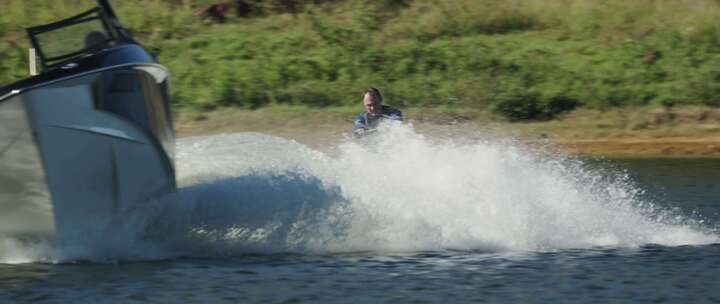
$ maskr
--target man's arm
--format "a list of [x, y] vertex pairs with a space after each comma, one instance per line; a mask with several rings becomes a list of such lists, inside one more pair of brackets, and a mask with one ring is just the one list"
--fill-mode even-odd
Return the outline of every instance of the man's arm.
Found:
[[353, 134], [361, 135], [367, 128], [366, 123], [365, 125], [365, 120], [364, 116], [361, 114], [355, 118], [353, 129]]

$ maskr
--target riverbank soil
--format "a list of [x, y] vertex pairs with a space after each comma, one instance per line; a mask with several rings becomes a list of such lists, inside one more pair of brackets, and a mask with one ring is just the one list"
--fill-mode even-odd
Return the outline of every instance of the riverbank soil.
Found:
[[[434, 137], [449, 137], [473, 140], [487, 138], [511, 138], [530, 145], [539, 144], [559, 153], [579, 155], [628, 156], [705, 156], [720, 157], [720, 109], [705, 107], [642, 107], [638, 108], [623, 108], [604, 111], [581, 109], [554, 120], [537, 122], [507, 122], [489, 113], [469, 110], [425, 109], [414, 108], [405, 110], [406, 121], [412, 124], [418, 133]], [[258, 110], [248, 110], [233, 108], [217, 109], [211, 112], [181, 111], [175, 114], [175, 128], [178, 137], [240, 132], [256, 132], [285, 137], [315, 147], [321, 147], [335, 143], [349, 135], [353, 117], [361, 108], [310, 108], [272, 107]]]

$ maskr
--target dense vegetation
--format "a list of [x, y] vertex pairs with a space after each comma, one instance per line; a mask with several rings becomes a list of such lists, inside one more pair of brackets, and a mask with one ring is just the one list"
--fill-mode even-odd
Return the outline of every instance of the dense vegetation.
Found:
[[[187, 109], [212, 109], [219, 106], [256, 108], [271, 105], [340, 106], [357, 103], [359, 91], [368, 86], [377, 86], [385, 93], [388, 103], [399, 106], [434, 106], [470, 109], [491, 109], [512, 120], [546, 119], [579, 106], [603, 109], [612, 107], [654, 104], [669, 106], [686, 104], [720, 106], [720, 10], [720, 2], [711, 0], [543, 0], [347, 0], [343, 1], [295, 0], [256, 0], [251, 16], [237, 17], [232, 15], [223, 23], [203, 21], [193, 14], [199, 5], [210, 1], [133, 0], [113, 2], [121, 19], [173, 74], [173, 92], [175, 105]], [[4, 0], [0, 23], [0, 83], [8, 83], [26, 75], [25, 50], [27, 46], [21, 28], [73, 15], [82, 1]]]

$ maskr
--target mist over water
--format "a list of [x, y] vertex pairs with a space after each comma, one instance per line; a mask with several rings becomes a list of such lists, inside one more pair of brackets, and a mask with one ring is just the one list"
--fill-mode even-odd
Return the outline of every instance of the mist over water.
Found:
[[125, 215], [127, 221], [118, 222], [111, 237], [86, 239], [62, 243], [21, 244], [5, 239], [0, 262], [57, 261], [87, 259], [94, 261], [152, 259], [180, 256], [229, 256], [250, 253], [331, 253], [365, 251], [398, 252], [457, 250], [488, 252], [523, 251], [549, 251], [576, 248], [614, 247], [636, 247], [648, 244], [672, 246], [718, 243], [718, 233], [696, 220], [662, 208], [640, 198], [641, 191], [622, 171], [593, 169], [576, 159], [555, 156], [508, 141], [492, 140], [429, 139], [415, 132], [411, 125], [382, 126], [378, 133], [361, 140], [347, 139], [320, 152], [292, 140], [256, 133], [225, 134], [203, 137], [182, 138], [178, 142], [177, 168], [180, 187], [178, 192]]

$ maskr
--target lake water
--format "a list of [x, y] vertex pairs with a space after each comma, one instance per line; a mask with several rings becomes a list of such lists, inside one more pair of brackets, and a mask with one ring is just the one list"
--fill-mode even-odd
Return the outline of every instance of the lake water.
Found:
[[6, 238], [0, 254], [0, 303], [28, 302], [37, 303], [312, 303], [321, 302], [366, 303], [510, 302], [547, 303], [720, 303], [720, 199], [720, 159], [585, 159], [555, 156], [505, 140], [472, 141], [428, 139], [403, 126], [364, 141], [346, 141], [319, 151], [283, 138], [248, 133], [185, 138], [178, 141], [178, 173], [181, 186], [179, 192], [136, 211], [103, 238], [80, 238], [55, 242], [26, 243]]

